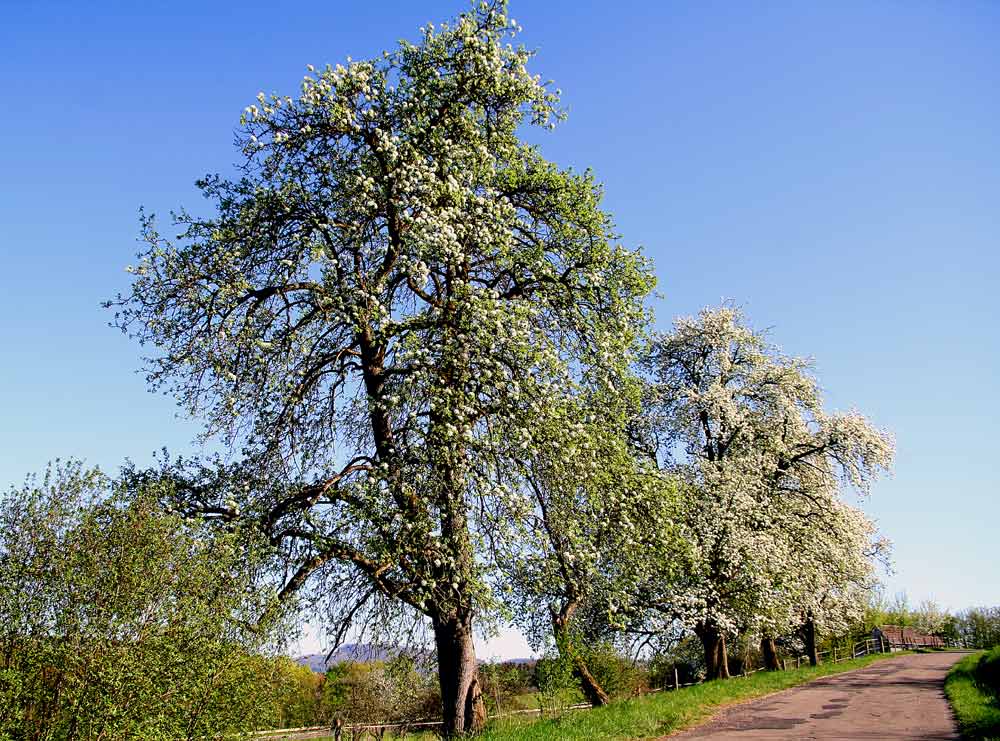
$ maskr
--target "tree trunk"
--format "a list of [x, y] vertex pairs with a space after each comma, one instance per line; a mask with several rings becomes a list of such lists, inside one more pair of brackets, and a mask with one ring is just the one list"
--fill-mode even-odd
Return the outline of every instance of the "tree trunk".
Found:
[[730, 673], [728, 665], [728, 658], [726, 638], [724, 634], [720, 634], [718, 646], [718, 668], [719, 678], [730, 678]]
[[569, 632], [569, 622], [577, 606], [577, 602], [568, 602], [557, 612], [553, 609], [552, 620], [554, 636], [556, 644], [562, 658], [569, 661], [573, 669], [573, 675], [580, 683], [582, 692], [593, 708], [606, 705], [610, 702], [610, 697], [590, 671], [584, 659], [574, 648], [571, 642]]
[[810, 665], [815, 666], [818, 664], [818, 657], [817, 652], [815, 624], [811, 612], [807, 617], [802, 629], [802, 633], [805, 644], [807, 655], [809, 659]]
[[696, 634], [702, 640], [706, 670], [706, 680], [711, 680], [729, 677], [727, 658], [725, 646], [724, 637], [717, 627], [709, 623], [699, 623], [694, 629]]
[[589, 670], [582, 658], [578, 655], [574, 655], [573, 660], [573, 673], [580, 683], [583, 692], [587, 700], [593, 708], [606, 705], [610, 702], [609, 696]]
[[763, 637], [760, 646], [765, 668], [769, 671], [776, 671], [780, 669], [775, 641], [773, 637]]
[[473, 640], [471, 615], [466, 615], [440, 617], [434, 620], [434, 628], [440, 686], [442, 698], [442, 735], [446, 738], [478, 732], [485, 726], [486, 712], [479, 681]]

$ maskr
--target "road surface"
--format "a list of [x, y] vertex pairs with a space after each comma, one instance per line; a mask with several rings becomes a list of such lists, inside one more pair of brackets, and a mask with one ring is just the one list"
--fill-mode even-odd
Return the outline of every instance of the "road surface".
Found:
[[909, 655], [877, 662], [865, 668], [812, 681], [807, 684], [724, 709], [704, 725], [668, 737], [670, 741], [709, 739], [716, 741], [807, 741], [815, 739], [877, 739], [887, 741], [930, 741], [959, 739], [952, 713], [943, 691], [943, 682], [948, 670], [963, 654], [941, 652]]

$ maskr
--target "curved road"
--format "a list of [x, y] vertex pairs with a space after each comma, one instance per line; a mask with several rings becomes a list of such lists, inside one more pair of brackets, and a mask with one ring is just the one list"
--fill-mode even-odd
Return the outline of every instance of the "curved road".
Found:
[[948, 670], [963, 654], [942, 652], [909, 655], [877, 662], [865, 668], [815, 680], [807, 684], [724, 709], [705, 724], [668, 737], [670, 741], [693, 739], [710, 739], [722, 741], [746, 741], [761, 739], [772, 741], [806, 741], [814, 739], [877, 739], [889, 741], [928, 741], [960, 739], [953, 716], [943, 691], [943, 682]]

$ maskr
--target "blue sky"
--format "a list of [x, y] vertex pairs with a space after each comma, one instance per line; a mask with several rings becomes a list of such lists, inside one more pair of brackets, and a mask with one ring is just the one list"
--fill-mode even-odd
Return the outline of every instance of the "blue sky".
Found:
[[[642, 246], [654, 259], [659, 280], [658, 323], [731, 297], [789, 353], [812, 356], [832, 410], [855, 406], [897, 435], [896, 476], [878, 484], [864, 506], [894, 542], [897, 574], [889, 580], [890, 591], [906, 589], [913, 602], [930, 596], [953, 608], [1000, 601], [996, 540], [1000, 519], [998, 339], [994, 301], [1000, 284], [1000, 55], [1000, 6], [990, 3], [655, 3], [514, 2], [510, 12], [525, 27], [524, 41], [539, 50], [534, 69], [563, 89], [570, 120], [540, 140], [546, 154], [561, 164], [595, 169], [625, 242]], [[0, 83], [4, 104], [0, 124], [0, 410], [0, 484], [15, 483], [53, 458], [75, 456], [113, 470], [125, 456], [144, 464], [161, 445], [184, 451], [199, 426], [177, 418], [172, 400], [146, 393], [135, 347], [109, 327], [99, 302], [127, 285], [123, 269], [136, 252], [137, 209], [205, 208], [192, 180], [207, 172], [229, 172], [238, 155], [231, 142], [240, 111], [261, 90], [294, 94], [306, 66], [369, 56], [465, 8], [464, 2], [164, 3], [96, 2], [27, 2], [8, 5], [0, 32]], [[512, 636], [496, 652], [520, 652]]]

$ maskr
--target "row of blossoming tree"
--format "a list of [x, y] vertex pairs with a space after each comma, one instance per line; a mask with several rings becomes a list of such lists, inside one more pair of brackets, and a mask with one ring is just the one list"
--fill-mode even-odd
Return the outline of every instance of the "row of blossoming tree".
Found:
[[868, 521], [839, 497], [843, 483], [862, 489], [891, 461], [891, 442], [857, 414], [827, 415], [805, 362], [783, 357], [730, 306], [704, 312], [663, 335], [651, 335], [647, 304], [654, 282], [650, 261], [619, 243], [593, 174], [558, 168], [522, 139], [526, 124], [550, 128], [563, 116], [557, 92], [527, 70], [532, 53], [512, 41], [519, 29], [501, 3], [484, 4], [377, 59], [309, 71], [296, 97], [262, 94], [243, 116], [239, 142], [246, 159], [240, 180], [209, 176], [198, 184], [216, 210], [208, 219], [181, 212], [177, 239], [163, 237], [150, 217], [142, 222], [145, 242], [130, 292], [113, 301], [117, 325], [151, 349], [146, 367], [151, 388], [167, 390], [234, 454], [222, 461], [174, 461], [135, 475], [167, 480], [170, 510], [261, 533], [272, 549], [274, 586], [282, 600], [321, 609], [336, 637], [373, 631], [428, 629], [436, 649], [446, 735], [478, 730], [485, 720], [473, 643], [474, 630], [513, 619], [539, 644], [551, 642], [569, 662], [593, 704], [608, 700], [579, 651], [579, 623], [601, 614], [611, 628], [640, 636], [682, 623], [702, 638], [708, 677], [726, 676], [726, 636], [754, 631], [769, 643], [790, 631], [836, 630], [857, 609], [872, 578], [872, 555], [882, 547]]

